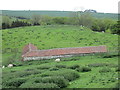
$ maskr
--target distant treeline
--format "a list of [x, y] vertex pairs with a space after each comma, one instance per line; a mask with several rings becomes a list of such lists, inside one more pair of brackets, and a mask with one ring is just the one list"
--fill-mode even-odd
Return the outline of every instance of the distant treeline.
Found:
[[78, 25], [83, 26], [89, 28], [94, 31], [103, 32], [103, 31], [106, 32], [114, 34], [120, 34], [120, 21], [112, 20], [114, 19], [110, 19], [104, 18], [106, 19], [101, 19], [95, 18], [88, 13], [81, 14], [78, 12], [74, 14], [73, 17], [55, 17], [45, 16], [37, 15], [33, 15], [31, 19], [27, 19], [23, 17], [18, 17], [14, 18], [16, 17], [12, 18], [14, 17], [3, 16], [2, 27], [2, 29], [12, 28], [26, 26], [44, 25], [54, 25], [52, 24], [56, 25], [54, 24], [67, 25]]

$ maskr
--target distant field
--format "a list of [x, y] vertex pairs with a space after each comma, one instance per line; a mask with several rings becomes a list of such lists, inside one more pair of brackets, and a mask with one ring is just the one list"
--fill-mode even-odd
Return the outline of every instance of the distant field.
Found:
[[73, 47], [78, 47], [89, 46], [93, 46], [106, 45], [108, 49], [113, 50], [113, 49], [117, 49], [118, 45], [118, 35], [115, 35], [106, 33], [98, 32], [94, 32], [89, 29], [78, 26], [59, 25], [58, 25], [49, 26], [36, 26], [24, 27], [9, 29], [2, 30], [2, 40], [3, 58], [3, 63], [9, 63], [10, 60], [13, 60], [12, 57], [14, 57], [14, 62], [15, 61], [18, 60], [18, 56], [20, 56], [22, 51], [23, 46], [29, 43], [31, 43], [38, 47], [38, 49], [49, 49], [56, 48]]
[[[32, 15], [37, 15], [35, 14], [42, 15], [46, 15], [56, 17], [73, 17], [74, 15], [74, 11], [25, 11], [19, 10], [21, 11], [9, 10], [2, 10], [2, 14], [4, 15], [13, 16], [17, 16], [18, 17], [19, 16], [29, 18], [31, 18]], [[97, 18], [108, 18], [118, 20], [118, 14], [116, 13], [91, 13], [91, 15]]]

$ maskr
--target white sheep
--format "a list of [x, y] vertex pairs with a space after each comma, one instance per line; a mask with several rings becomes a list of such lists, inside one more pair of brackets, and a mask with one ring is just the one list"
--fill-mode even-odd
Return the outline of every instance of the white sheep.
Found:
[[60, 62], [60, 58], [58, 58], [54, 61], [59, 62]]
[[13, 67], [13, 64], [9, 64], [8, 67]]
[[2, 66], [2, 68], [5, 68], [5, 66]]
[[104, 31], [101, 32], [104, 33]]

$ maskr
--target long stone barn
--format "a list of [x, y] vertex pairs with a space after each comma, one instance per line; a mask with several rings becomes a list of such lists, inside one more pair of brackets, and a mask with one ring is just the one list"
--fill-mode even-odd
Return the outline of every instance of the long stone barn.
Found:
[[53, 58], [68, 57], [78, 55], [90, 54], [99, 53], [103, 53], [107, 52], [107, 49], [105, 45], [97, 46], [82, 47], [65, 48], [59, 48], [44, 50], [38, 50], [37, 47], [32, 44], [29, 43], [28, 45], [24, 46], [22, 54], [23, 61], [34, 60], [36, 60], [49, 59]]

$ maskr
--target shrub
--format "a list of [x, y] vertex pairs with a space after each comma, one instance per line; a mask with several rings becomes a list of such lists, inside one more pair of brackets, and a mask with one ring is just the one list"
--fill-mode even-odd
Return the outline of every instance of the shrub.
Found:
[[66, 87], [68, 84], [68, 79], [67, 81], [64, 77], [58, 76], [52, 76], [48, 77], [42, 78], [42, 83], [53, 83], [57, 85], [61, 88]]
[[116, 70], [116, 72], [120, 72], [120, 68], [119, 66]]
[[82, 72], [86, 72], [91, 71], [91, 68], [87, 67], [83, 67], [82, 70]]
[[116, 88], [112, 90], [118, 90], [120, 87], [120, 83], [117, 83], [114, 88]]
[[25, 71], [27, 70], [23, 71], [15, 72], [14, 75], [16, 77], [25, 77], [31, 75], [38, 74], [42, 72], [38, 70], [37, 70]]
[[49, 71], [42, 74], [41, 75], [42, 77], [53, 76], [62, 76], [66, 79], [70, 81], [75, 80], [77, 78], [79, 78], [79, 74], [75, 71], [68, 69], [60, 69], [62, 70], [53, 71]]
[[111, 67], [118, 67], [118, 65], [116, 64], [104, 63], [95, 63], [91, 64], [88, 64], [89, 67], [102, 67], [106, 66]]
[[76, 61], [80, 59], [80, 57], [76, 57], [78, 56], [74, 57], [64, 58], [63, 61]]
[[107, 66], [109, 64], [103, 63], [94, 63], [92, 64], [88, 64], [89, 67], [100, 67]]
[[22, 88], [59, 88], [56, 84], [52, 83], [34, 83], [28, 82], [23, 84], [19, 87]]
[[9, 80], [5, 83], [4, 84], [5, 86], [12, 87], [13, 86], [14, 87], [18, 87], [22, 84], [26, 82], [26, 79], [22, 79], [18, 78], [17, 79], [13, 79]]
[[60, 69], [59, 68], [53, 67], [48, 70], [52, 71], [56, 71]]
[[79, 68], [79, 65], [71, 65], [73, 66], [69, 66], [68, 68], [73, 69]]
[[48, 69], [52, 66], [39, 66], [41, 67], [37, 67], [37, 69]]
[[66, 68], [66, 65], [56, 65], [57, 68]]
[[101, 73], [111, 72], [112, 70], [109, 68], [102, 68], [102, 69], [98, 71]]
[[79, 72], [82, 72], [83, 69], [80, 67], [75, 69], [75, 70]]
[[91, 71], [91, 68], [87, 67], [80, 67], [76, 69], [76, 71], [81, 72], [86, 72]]

